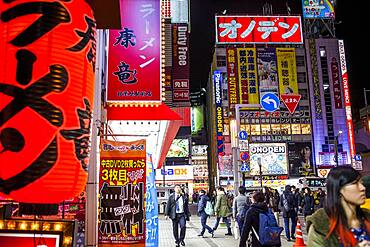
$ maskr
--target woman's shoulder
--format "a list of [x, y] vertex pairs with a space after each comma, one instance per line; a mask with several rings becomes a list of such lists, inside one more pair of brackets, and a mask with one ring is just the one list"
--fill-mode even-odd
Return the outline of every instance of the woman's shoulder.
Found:
[[312, 215], [307, 217], [307, 229], [308, 229], [312, 226], [317, 232], [325, 235], [328, 233], [329, 229], [329, 218], [325, 210], [325, 209], [322, 208], [318, 210]]

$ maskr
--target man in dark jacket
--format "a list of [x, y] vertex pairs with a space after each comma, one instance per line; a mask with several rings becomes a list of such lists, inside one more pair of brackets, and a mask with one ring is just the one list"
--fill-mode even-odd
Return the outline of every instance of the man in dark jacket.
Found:
[[[167, 203], [165, 212], [166, 218], [171, 218], [173, 225], [173, 234], [175, 239], [176, 247], [179, 247], [180, 245], [185, 246], [184, 240], [186, 231], [186, 220], [189, 220], [190, 214], [188, 206], [188, 200], [187, 196], [183, 194], [180, 185], [175, 185], [175, 192], [170, 195]], [[179, 235], [178, 228], [180, 225], [180, 238]]]
[[200, 190], [199, 195], [198, 211], [198, 215], [200, 216], [202, 228], [201, 232], [197, 235], [203, 237], [205, 231], [207, 228], [208, 232], [212, 235], [212, 237], [214, 236], [214, 232], [213, 229], [206, 224], [207, 220], [207, 219], [209, 216], [205, 211], [206, 205], [209, 200], [210, 202], [210, 198], [207, 196], [205, 191], [204, 190]]
[[[260, 192], [256, 192], [255, 194], [254, 192], [252, 199], [253, 203], [247, 213], [245, 217], [244, 225], [241, 234], [239, 247], [246, 247], [246, 243], [248, 239], [250, 232], [252, 232], [252, 245], [250, 246], [257, 247], [261, 247], [265, 246], [261, 244], [258, 239], [256, 235], [259, 231], [260, 217], [259, 218], [260, 213], [267, 213], [268, 211], [268, 207], [265, 201], [265, 198], [264, 193]], [[276, 245], [272, 246], [274, 247], [279, 247], [282, 245], [280, 244]], [[252, 230], [252, 226], [253, 228], [255, 230]]]
[[[283, 214], [286, 236], [287, 240], [291, 242], [291, 236], [294, 240], [295, 239], [295, 235], [294, 237], [295, 231], [297, 218], [297, 214], [296, 207], [297, 209], [296, 201], [292, 192], [291, 193], [291, 189], [290, 185], [286, 185], [283, 194], [281, 195], [280, 204]], [[291, 229], [289, 226], [289, 218], [291, 221]]]

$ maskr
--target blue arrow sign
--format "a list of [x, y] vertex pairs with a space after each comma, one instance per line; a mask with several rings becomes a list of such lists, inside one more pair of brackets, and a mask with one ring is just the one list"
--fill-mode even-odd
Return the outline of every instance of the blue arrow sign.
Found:
[[240, 131], [238, 135], [239, 139], [242, 140], [247, 140], [248, 137], [248, 133], [245, 131]]
[[356, 154], [354, 157], [355, 161], [361, 161], [362, 159], [362, 158], [360, 154]]
[[261, 98], [260, 103], [263, 109], [267, 111], [268, 112], [273, 112], [279, 109], [280, 103], [280, 101], [277, 95], [273, 93], [265, 93]]

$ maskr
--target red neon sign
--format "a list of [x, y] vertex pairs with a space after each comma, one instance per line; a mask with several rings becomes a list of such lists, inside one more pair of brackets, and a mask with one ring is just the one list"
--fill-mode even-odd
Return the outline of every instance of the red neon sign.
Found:
[[348, 139], [350, 148], [351, 158], [352, 159], [355, 155], [356, 154], [354, 138], [354, 130], [353, 125], [351, 108], [350, 95], [348, 80], [348, 76], [346, 62], [344, 47], [344, 43], [343, 40], [338, 40], [339, 50], [340, 60], [342, 75], [342, 79], [344, 94], [344, 101], [346, 116], [346, 123], [348, 131]]
[[301, 20], [299, 16], [216, 16], [216, 43], [220, 44], [235, 43], [298, 43], [302, 45], [303, 41]]

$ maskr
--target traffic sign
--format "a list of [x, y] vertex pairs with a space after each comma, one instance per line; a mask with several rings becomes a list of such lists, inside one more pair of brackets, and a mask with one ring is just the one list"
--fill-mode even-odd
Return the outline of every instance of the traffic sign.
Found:
[[240, 171], [243, 172], [250, 172], [250, 167], [248, 163], [247, 162], [243, 162], [241, 168], [240, 166]]
[[239, 139], [242, 140], [247, 140], [248, 137], [248, 133], [245, 131], [240, 131], [238, 135]]
[[273, 93], [265, 93], [261, 98], [260, 103], [263, 109], [267, 111], [268, 112], [273, 112], [279, 109], [280, 103], [280, 101], [277, 95]]
[[250, 156], [248, 152], [241, 152], [240, 155], [240, 157], [242, 161], [246, 161], [249, 160]]
[[301, 95], [295, 94], [283, 94], [282, 93], [281, 98], [285, 105], [288, 109], [291, 114], [293, 114], [295, 111], [298, 105], [301, 98]]
[[354, 157], [354, 160], [357, 161], [361, 161], [362, 159], [361, 155], [360, 154], [356, 154]]

